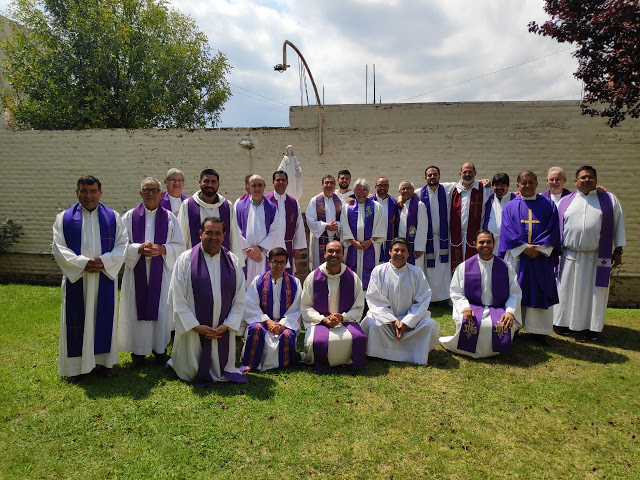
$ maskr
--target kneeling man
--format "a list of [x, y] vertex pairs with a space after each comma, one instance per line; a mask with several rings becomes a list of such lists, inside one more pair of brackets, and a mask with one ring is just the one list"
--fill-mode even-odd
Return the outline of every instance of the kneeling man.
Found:
[[326, 245], [325, 262], [312, 272], [305, 279], [301, 302], [301, 313], [306, 332], [304, 341], [305, 347], [304, 362], [315, 363], [316, 372], [328, 372], [330, 366], [351, 364], [356, 368], [364, 368], [366, 351], [366, 337], [359, 324], [364, 309], [364, 294], [360, 279], [342, 263], [343, 257], [343, 247], [339, 241], [331, 241]]
[[456, 325], [456, 332], [454, 336], [440, 338], [443, 347], [454, 352], [477, 358], [482, 358], [510, 352], [514, 331], [521, 328], [520, 299], [522, 294], [515, 271], [504, 261], [492, 254], [495, 244], [493, 234], [486, 230], [480, 230], [476, 235], [474, 245], [478, 252], [456, 268], [451, 283], [450, 292], [453, 303], [453, 319]]
[[390, 248], [390, 261], [374, 268], [366, 295], [369, 312], [362, 322], [362, 327], [367, 336], [367, 351], [369, 356], [395, 361], [401, 361], [426, 365], [428, 361], [428, 353], [438, 344], [439, 325], [431, 317], [428, 309], [431, 297], [431, 290], [421, 269], [407, 263], [409, 256], [409, 245], [406, 239], [398, 237], [392, 240]]
[[296, 359], [296, 337], [300, 328], [300, 301], [302, 289], [299, 280], [285, 270], [288, 258], [287, 250], [277, 247], [269, 251], [268, 262], [270, 270], [263, 274], [255, 277], [247, 290], [247, 299], [244, 320], [248, 325], [245, 344], [243, 349], [241, 370], [267, 370], [291, 365]]
[[173, 272], [168, 296], [169, 308], [173, 315], [176, 333], [171, 358], [168, 363], [182, 380], [195, 382], [196, 386], [205, 386], [218, 381], [231, 381], [246, 384], [246, 379], [235, 365], [236, 351], [236, 334], [240, 327], [245, 305], [244, 275], [237, 257], [222, 246], [225, 234], [225, 226], [222, 220], [216, 217], [206, 217], [201, 225], [200, 234], [201, 242], [179, 256]]

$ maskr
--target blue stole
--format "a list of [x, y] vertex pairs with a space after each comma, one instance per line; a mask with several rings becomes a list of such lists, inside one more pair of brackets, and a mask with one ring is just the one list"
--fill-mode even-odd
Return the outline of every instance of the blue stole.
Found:
[[[83, 284], [83, 277], [73, 283], [66, 279], [66, 289], [65, 308], [67, 357], [82, 357], [85, 316], [85, 304]], [[94, 354], [110, 353], [113, 325], [113, 318], [115, 307], [115, 282], [100, 271], [94, 337]], [[82, 208], [79, 202], [63, 213], [63, 232], [67, 246], [77, 255], [81, 255], [82, 233]], [[109, 252], [114, 248], [116, 233], [116, 219], [114, 211], [100, 203], [97, 208], [99, 221], [102, 254]]]

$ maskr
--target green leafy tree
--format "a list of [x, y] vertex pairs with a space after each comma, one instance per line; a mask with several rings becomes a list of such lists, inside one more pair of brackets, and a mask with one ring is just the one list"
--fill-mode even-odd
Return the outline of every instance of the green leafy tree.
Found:
[[552, 19], [540, 25], [535, 22], [529, 23], [529, 31], [545, 36], [549, 36], [560, 42], [567, 42], [578, 46], [574, 55], [580, 65], [574, 76], [584, 82], [585, 95], [581, 105], [583, 114], [597, 115], [608, 118], [608, 124], [613, 127], [628, 117], [640, 118], [640, 2], [636, 0], [544, 0], [544, 10]]
[[8, 9], [12, 19], [19, 24], [1, 46], [7, 58], [4, 68], [5, 80], [10, 87], [0, 90], [0, 99], [18, 128], [47, 129], [175, 127], [194, 128], [217, 124], [224, 104], [232, 94], [225, 78], [231, 68], [225, 55], [219, 51], [212, 54], [206, 35], [199, 30], [192, 18], [168, 7], [165, 0], [15, 0]]

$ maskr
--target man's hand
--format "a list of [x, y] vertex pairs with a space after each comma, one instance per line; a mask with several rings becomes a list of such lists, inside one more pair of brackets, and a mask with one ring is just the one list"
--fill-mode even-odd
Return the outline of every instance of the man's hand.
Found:
[[343, 321], [343, 317], [341, 313], [333, 313], [323, 319], [323, 321], [327, 327], [332, 328], [333, 328], [340, 325]]
[[474, 314], [471, 308], [470, 307], [466, 307], [468, 308], [463, 309], [462, 313], [464, 318], [465, 319], [469, 322], [473, 319], [474, 315]]
[[406, 328], [406, 324], [405, 324], [400, 321], [396, 320], [395, 322], [394, 320], [394, 327], [397, 339], [400, 341]]
[[491, 180], [489, 179], [481, 179], [480, 182], [483, 186], [485, 188], [490, 188], [491, 186]]
[[497, 324], [498, 325], [503, 326], [506, 328], [511, 328], [513, 325], [515, 319], [512, 313], [504, 312], [506, 313], [502, 314], [501, 318]]
[[229, 328], [227, 325], [222, 324], [215, 329], [213, 329], [214, 331], [215, 337], [213, 338], [221, 338], [222, 336]]
[[337, 231], [338, 229], [338, 225], [336, 221], [331, 221], [333, 222], [328, 223], [326, 227], [326, 230], [331, 231]]
[[259, 247], [251, 247], [244, 250], [248, 258], [258, 263], [262, 261], [262, 253]]
[[164, 245], [156, 244], [149, 242], [144, 242], [140, 247], [138, 251], [142, 255], [146, 257], [154, 257], [164, 255], [166, 254], [166, 248]]
[[348, 197], [346, 201], [344, 202], [349, 205], [353, 205], [355, 203], [355, 199], [352, 197]]
[[269, 332], [276, 336], [280, 335], [286, 328], [285, 326], [279, 323], [269, 319], [265, 321], [265, 323]]
[[621, 262], [622, 254], [614, 251], [612, 257], [612, 268], [614, 268], [621, 264]]
[[98, 257], [92, 259], [90, 259], [85, 266], [84, 270], [90, 273], [97, 273], [101, 271], [104, 267], [102, 260]]
[[402, 209], [404, 206], [405, 201], [404, 200], [402, 197], [399, 197], [397, 200], [397, 204], [398, 208]]
[[530, 258], [535, 258], [540, 255], [540, 251], [535, 248], [539, 246], [539, 245], [532, 244], [528, 244], [523, 253], [529, 257]]
[[606, 193], [607, 191], [607, 190], [604, 186], [598, 185], [597, 184], [596, 189], [597, 193]]
[[301, 249], [294, 249], [293, 252], [293, 258], [295, 259], [300, 258], [301, 253]]
[[362, 248], [363, 250], [367, 250], [369, 248], [373, 245], [373, 243], [372, 239], [369, 239], [364, 242], [362, 242]]
[[415, 258], [419, 258], [425, 253], [422, 251], [415, 251], [414, 254]]
[[211, 340], [217, 338], [218, 338], [216, 330], [211, 327], [204, 325], [199, 325], [195, 327], [194, 326], [193, 331], [194, 331], [200, 335], [201, 335], [207, 339]]
[[363, 245], [364, 244], [354, 239], [350, 239], [351, 246], [357, 250], [361, 250], [364, 249]]

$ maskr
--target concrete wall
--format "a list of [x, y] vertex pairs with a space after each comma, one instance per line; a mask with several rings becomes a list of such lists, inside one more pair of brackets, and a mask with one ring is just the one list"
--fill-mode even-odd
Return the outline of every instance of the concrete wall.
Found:
[[[303, 211], [310, 197], [320, 192], [320, 179], [325, 174], [348, 168], [355, 179], [362, 176], [372, 182], [380, 175], [389, 176], [393, 195], [400, 181], [407, 179], [422, 187], [425, 167], [434, 163], [442, 169], [442, 181], [457, 181], [460, 166], [465, 160], [474, 162], [481, 178], [491, 178], [497, 171], [506, 171], [512, 179], [513, 190], [517, 172], [530, 168], [539, 174], [539, 192], [547, 188], [544, 180], [548, 167], [557, 165], [564, 167], [570, 179], [578, 166], [591, 163], [598, 171], [598, 181], [620, 198], [625, 212], [627, 240], [622, 271], [617, 274], [611, 300], [621, 305], [638, 306], [640, 295], [640, 251], [637, 241], [640, 230], [640, 198], [635, 192], [640, 164], [640, 128], [637, 120], [628, 120], [615, 129], [608, 128], [602, 119], [581, 116], [577, 102], [480, 102], [464, 103], [324, 106], [322, 135], [323, 154], [318, 153], [318, 107], [291, 107], [289, 128], [182, 130], [158, 131], [154, 130], [42, 131], [0, 131], [0, 152], [3, 178], [0, 190], [0, 220], [10, 218], [22, 224], [25, 234], [9, 254], [0, 255], [0, 279], [50, 282], [58, 279], [59, 271], [50, 259], [51, 225], [56, 214], [76, 201], [73, 190], [78, 176], [88, 173], [98, 176], [103, 184], [103, 202], [121, 213], [139, 203], [139, 181], [147, 175], [161, 177], [170, 166], [181, 168], [186, 174], [185, 193], [191, 194], [197, 187], [197, 175], [203, 168], [212, 167], [221, 172], [221, 195], [234, 200], [243, 193], [244, 176], [252, 171], [268, 178], [278, 165], [288, 144], [292, 144], [304, 171]], [[249, 139], [255, 148], [243, 148], [239, 143]]]

